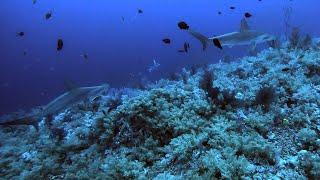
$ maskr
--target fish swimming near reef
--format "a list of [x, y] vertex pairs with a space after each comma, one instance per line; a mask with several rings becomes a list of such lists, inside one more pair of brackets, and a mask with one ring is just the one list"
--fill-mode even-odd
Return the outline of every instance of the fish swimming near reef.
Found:
[[102, 84], [104, 85], [89, 87], [82, 87], [70, 89], [70, 90], [64, 93], [43, 107], [39, 111], [24, 116], [8, 118], [3, 118], [5, 119], [0, 120], [0, 125], [4, 126], [23, 125], [31, 125], [35, 127], [38, 131], [38, 124], [42, 117], [49, 117], [58, 113], [81, 102], [89, 99], [90, 101], [94, 99], [108, 89], [109, 86], [106, 84]]
[[183, 46], [183, 49], [178, 50], [178, 52], [183, 53], [188, 53], [188, 52], [190, 48], [190, 47], [189, 43], [185, 42]]
[[52, 11], [50, 11], [45, 14], [45, 19], [48, 20], [52, 17]]
[[64, 44], [62, 39], [58, 39], [57, 44], [57, 51], [61, 51], [62, 49]]
[[277, 38], [274, 36], [266, 33], [253, 30], [250, 29], [245, 19], [242, 19], [240, 25], [240, 30], [236, 32], [233, 32], [217, 36], [211, 37], [209, 38], [199, 33], [192, 30], [187, 30], [189, 33], [200, 41], [204, 50], [207, 48], [208, 44], [212, 44], [219, 48], [220, 50], [224, 46], [230, 47], [242, 45], [250, 45], [254, 48], [255, 48], [257, 44], [263, 43], [275, 40]]
[[88, 60], [89, 58], [89, 57], [87, 53], [84, 53], [80, 55], [84, 60]]
[[17, 36], [22, 37], [26, 34], [22, 31], [21, 32], [17, 32], [16, 35]]

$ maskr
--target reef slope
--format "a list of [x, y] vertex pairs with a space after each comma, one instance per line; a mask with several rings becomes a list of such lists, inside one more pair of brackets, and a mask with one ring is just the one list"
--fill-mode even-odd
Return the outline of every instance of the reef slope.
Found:
[[178, 80], [161, 80], [143, 90], [128, 89], [104, 96], [93, 104], [84, 103], [67, 109], [49, 122], [41, 121], [39, 132], [30, 126], [12, 127], [0, 127], [0, 177], [7, 179], [127, 179], [236, 179], [244, 178], [267, 179], [276, 177], [287, 179], [320, 179], [320, 53], [319, 48], [312, 48], [308, 50], [280, 48], [261, 51], [257, 56], [245, 57], [234, 62], [214, 64], [194, 71], [184, 71]]

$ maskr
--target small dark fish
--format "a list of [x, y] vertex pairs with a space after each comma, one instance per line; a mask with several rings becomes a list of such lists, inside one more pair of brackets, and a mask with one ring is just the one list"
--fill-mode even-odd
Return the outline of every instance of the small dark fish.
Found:
[[219, 11], [218, 14], [221, 15], [222, 13], [223, 12]]
[[18, 32], [17, 35], [18, 36], [22, 37], [23, 35], [24, 37], [25, 33], [21, 31], [22, 32]]
[[125, 18], [122, 16], [121, 18], [124, 23], [125, 19]]
[[229, 8], [232, 10], [236, 9], [236, 7], [232, 6]]
[[32, 0], [32, 3], [35, 4], [37, 3], [37, 0]]
[[221, 44], [219, 40], [220, 39], [214, 38], [213, 41], [214, 45], [220, 49], [223, 49]]
[[142, 14], [143, 12], [143, 10], [142, 9], [138, 9], [138, 14]]
[[86, 60], [88, 60], [88, 58], [89, 58], [87, 53], [84, 53], [80, 56], [82, 57]]
[[188, 53], [188, 51], [190, 48], [190, 47], [189, 43], [185, 42], [183, 46], [183, 49], [178, 50], [178, 52], [183, 53]]
[[46, 13], [45, 16], [46, 21], [47, 20], [51, 18], [52, 16], [52, 12], [50, 11]]
[[168, 38], [166, 38], [162, 40], [165, 44], [170, 44], [171, 42], [172, 41]]
[[27, 51], [25, 50], [24, 49], [23, 55], [26, 56], [27, 55]]
[[188, 24], [186, 22], [182, 21], [178, 23], [178, 27], [183, 30], [188, 30], [189, 28]]
[[248, 12], [247, 12], [243, 15], [247, 18], [253, 17], [252, 16], [252, 14]]
[[63, 47], [63, 43], [64, 44], [62, 39], [58, 39], [57, 44], [57, 51], [63, 50], [62, 49]]
[[184, 50], [187, 54], [190, 47], [189, 43], [185, 42], [184, 45]]

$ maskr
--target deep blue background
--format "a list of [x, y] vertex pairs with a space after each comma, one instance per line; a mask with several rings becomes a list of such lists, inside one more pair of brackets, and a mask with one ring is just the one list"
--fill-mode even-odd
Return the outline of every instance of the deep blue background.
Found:
[[[136, 75], [140, 72], [150, 79], [155, 79], [167, 76], [171, 73], [178, 71], [183, 67], [195, 64], [212, 63], [216, 62], [225, 54], [231, 54], [237, 56], [246, 55], [247, 47], [236, 47], [222, 51], [211, 47], [205, 52], [202, 51], [199, 42], [177, 28], [177, 22], [183, 20], [189, 23], [192, 28], [208, 36], [215, 35], [238, 30], [240, 20], [247, 11], [253, 14], [250, 23], [255, 29], [282, 36], [284, 30], [283, 19], [283, 7], [291, 5], [293, 9], [292, 20], [292, 25], [300, 27], [303, 32], [309, 33], [314, 36], [319, 36], [319, 12], [320, 2], [316, 0], [296, 0], [291, 2], [287, 0], [236, 0], [63, 0], [38, 0], [37, 4], [33, 5], [31, 0], [2, 0], [0, 6], [0, 114], [46, 104], [50, 100], [64, 91], [64, 80], [72, 80], [81, 86], [88, 85], [94, 85], [107, 82], [116, 87], [125, 86], [136, 79], [129, 74]], [[146, 72], [154, 57], [161, 65], [159, 70], [150, 74]], [[190, 42], [192, 51], [188, 54], [181, 54], [177, 53], [185, 41]], [[57, 53], [56, 48], [56, 42], [58, 38], [62, 38], [65, 44], [63, 50]], [[53, 13], [53, 18], [47, 21], [43, 17], [50, 9]], [[164, 45], [161, 40], [166, 37], [171, 37], [172, 45]], [[85, 61], [80, 55], [86, 51], [89, 55], [89, 60]], [[17, 31], [23, 31], [27, 34], [23, 37], [16, 37]], [[137, 15], [137, 8], [143, 9], [144, 13]], [[236, 10], [230, 10], [229, 6], [235, 6]], [[120, 19], [125, 16], [125, 23]], [[222, 11], [222, 15], [218, 15], [218, 11]], [[25, 50], [27, 55], [22, 55]]]

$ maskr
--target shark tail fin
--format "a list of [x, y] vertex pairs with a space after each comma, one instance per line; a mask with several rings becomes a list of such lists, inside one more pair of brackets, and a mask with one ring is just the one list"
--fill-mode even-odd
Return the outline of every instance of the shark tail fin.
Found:
[[205, 36], [197, 32], [191, 30], [187, 31], [194, 37], [200, 41], [202, 45], [204, 51], [205, 49], [206, 51], [208, 40], [209, 39]]

